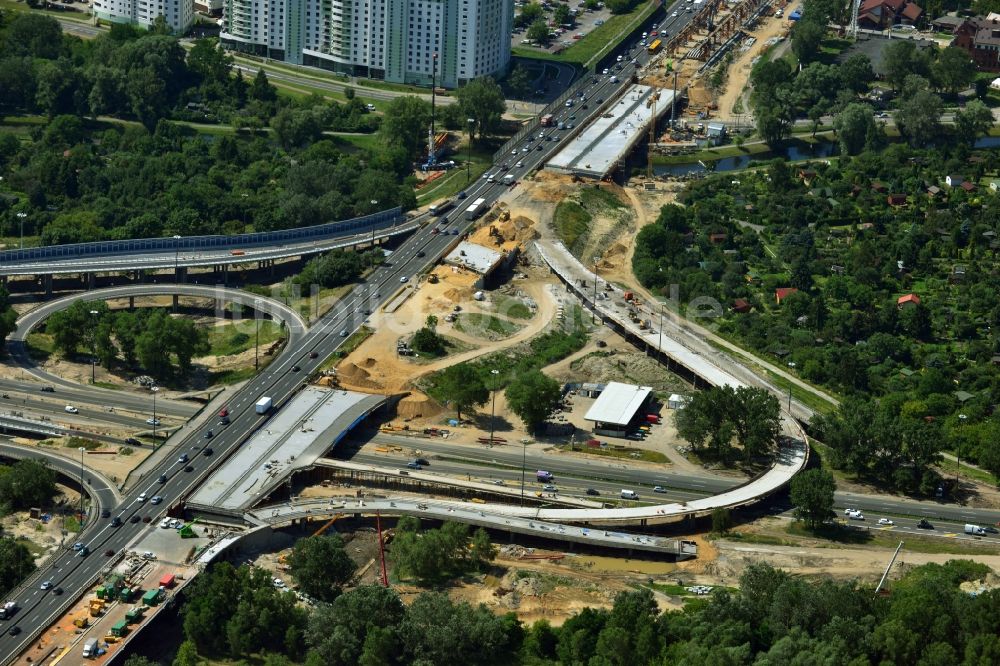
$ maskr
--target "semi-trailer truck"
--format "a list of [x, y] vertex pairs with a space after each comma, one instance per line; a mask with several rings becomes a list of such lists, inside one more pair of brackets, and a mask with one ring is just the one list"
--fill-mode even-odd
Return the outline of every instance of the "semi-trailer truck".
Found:
[[485, 204], [485, 198], [478, 198], [465, 210], [465, 218], [468, 220], [473, 220], [475, 219], [484, 212]]
[[257, 414], [265, 414], [269, 412], [272, 406], [272, 397], [262, 397], [255, 405], [255, 410]]
[[450, 200], [445, 201], [431, 205], [428, 210], [431, 215], [437, 217], [454, 207], [454, 201]]

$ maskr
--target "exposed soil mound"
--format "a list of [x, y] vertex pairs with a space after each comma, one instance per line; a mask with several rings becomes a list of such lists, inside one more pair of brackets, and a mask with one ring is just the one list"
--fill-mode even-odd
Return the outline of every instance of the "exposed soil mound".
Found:
[[405, 419], [428, 418], [432, 417], [442, 412], [442, 407], [435, 401], [422, 393], [414, 392], [401, 400], [397, 405], [396, 411], [398, 416]]

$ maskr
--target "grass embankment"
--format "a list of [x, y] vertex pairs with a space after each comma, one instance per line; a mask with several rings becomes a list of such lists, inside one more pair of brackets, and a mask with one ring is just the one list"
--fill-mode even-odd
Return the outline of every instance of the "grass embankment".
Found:
[[[258, 339], [256, 323], [251, 320], [230, 323], [224, 326], [216, 326], [209, 329], [208, 340], [210, 347], [210, 354], [214, 356], [226, 356], [238, 354], [253, 348]], [[270, 321], [261, 321], [259, 325], [259, 343], [262, 347], [269, 345], [284, 336], [285, 330], [280, 325]]]
[[576, 200], [565, 200], [559, 203], [554, 214], [553, 222], [558, 237], [574, 255], [579, 257], [590, 240], [591, 224], [595, 215], [615, 215], [617, 211], [627, 208], [612, 192], [595, 187], [581, 189]]
[[509, 337], [521, 329], [521, 326], [509, 321], [490, 315], [475, 313], [461, 313], [455, 319], [454, 326], [456, 330], [473, 336], [490, 338], [494, 337], [503, 338]]
[[552, 61], [581, 66], [589, 69], [620, 44], [624, 37], [635, 29], [655, 11], [659, 5], [652, 1], [637, 7], [628, 13], [610, 17], [603, 25], [598, 26], [585, 36], [556, 55], [536, 48], [520, 46], [512, 48], [512, 54], [519, 57]]
[[513, 319], [531, 319], [534, 315], [534, 311], [520, 299], [496, 293], [492, 297], [493, 304], [497, 312], [506, 317]]
[[657, 451], [641, 450], [627, 447], [619, 448], [589, 448], [576, 445], [575, 450], [588, 454], [617, 459], [639, 460], [639, 461], [655, 463], [669, 463], [669, 458], [665, 455]]
[[[480, 147], [473, 146], [470, 163], [467, 139], [456, 146], [454, 152], [449, 159], [453, 159], [457, 162], [469, 164], [469, 168], [457, 168], [452, 170], [426, 187], [416, 191], [418, 204], [422, 206], [447, 197], [453, 196], [474, 184], [492, 165], [494, 151]], [[462, 210], [462, 202], [458, 202], [455, 208]], [[452, 211], [448, 214], [454, 215]]]

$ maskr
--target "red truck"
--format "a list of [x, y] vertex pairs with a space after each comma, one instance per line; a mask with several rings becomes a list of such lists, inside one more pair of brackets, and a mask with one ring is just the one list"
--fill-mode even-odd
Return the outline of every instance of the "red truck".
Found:
[[551, 127], [553, 124], [553, 114], [546, 114], [541, 118], [540, 125], [543, 127]]

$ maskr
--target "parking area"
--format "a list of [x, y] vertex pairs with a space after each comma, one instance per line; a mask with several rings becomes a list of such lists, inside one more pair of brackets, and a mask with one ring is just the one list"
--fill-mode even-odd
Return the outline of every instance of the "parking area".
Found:
[[[610, 11], [605, 7], [603, 2], [592, 3], [589, 9], [587, 1], [569, 1], [569, 22], [561, 25], [555, 22], [555, 8], [562, 3], [552, 2], [540, 2], [542, 12], [541, 17], [550, 28], [550, 41], [545, 45], [534, 44], [528, 37], [529, 24], [519, 26], [519, 21], [515, 18], [515, 26], [512, 36], [512, 47], [529, 48], [552, 54], [559, 52], [585, 37], [597, 27], [601, 25], [611, 17]], [[516, 0], [515, 5], [515, 17], [519, 16], [527, 5], [534, 4]]]

